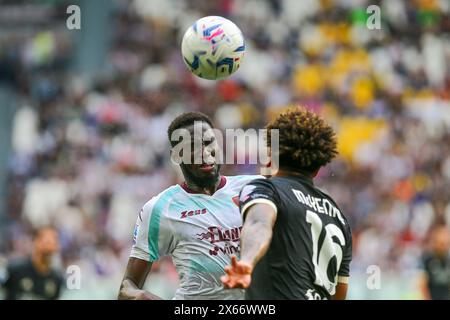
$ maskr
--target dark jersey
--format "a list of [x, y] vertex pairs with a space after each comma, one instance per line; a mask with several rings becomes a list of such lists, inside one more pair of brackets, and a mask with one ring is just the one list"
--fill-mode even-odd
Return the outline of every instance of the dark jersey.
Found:
[[258, 203], [266, 203], [273, 206], [277, 210], [277, 215], [273, 230], [273, 237], [267, 252], [254, 268], [251, 284], [246, 293], [246, 299], [281, 299], [285, 300], [302, 299], [329, 299], [335, 292], [337, 281], [347, 283], [349, 275], [349, 266], [352, 256], [352, 240], [350, 227], [346, 219], [332, 199], [313, 185], [312, 180], [305, 177], [295, 177], [278, 177], [254, 180], [243, 188], [240, 195], [240, 207], [245, 220], [246, 211], [252, 205]]
[[450, 300], [450, 254], [446, 257], [441, 258], [435, 256], [431, 254], [425, 254], [422, 259], [423, 269], [427, 277], [428, 281], [428, 287], [430, 294], [432, 300]]
[[3, 285], [6, 290], [6, 299], [11, 300], [36, 300], [40, 299], [49, 300], [53, 300], [58, 298], [63, 280], [62, 275], [56, 271], [52, 270], [48, 274], [43, 275], [38, 272], [32, 264], [31, 259], [27, 258], [10, 264], [7, 269], [6, 280]]

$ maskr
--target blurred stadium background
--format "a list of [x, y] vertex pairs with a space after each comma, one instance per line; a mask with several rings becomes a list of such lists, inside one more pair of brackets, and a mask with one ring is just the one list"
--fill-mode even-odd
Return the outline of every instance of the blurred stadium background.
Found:
[[[62, 269], [75, 263], [82, 269], [81, 290], [64, 290], [62, 299], [115, 299], [128, 257], [136, 215], [148, 199], [170, 185], [179, 182], [180, 176], [169, 160], [166, 128], [174, 115], [187, 110], [199, 110], [213, 117], [220, 128], [259, 128], [276, 112], [291, 104], [302, 104], [322, 114], [338, 131], [340, 157], [320, 173], [318, 184], [335, 198], [351, 221], [354, 234], [354, 253], [349, 299], [418, 299], [422, 297], [418, 286], [420, 257], [426, 248], [429, 229], [436, 217], [450, 221], [450, 2], [445, 0], [400, 0], [378, 1], [352, 0], [209, 0], [40, 1], [2, 0], [0, 7], [0, 267], [10, 259], [30, 253], [30, 231], [39, 225], [55, 224], [60, 232], [61, 251], [56, 262]], [[244, 33], [248, 50], [240, 70], [228, 80], [217, 82], [200, 81], [188, 72], [180, 57], [180, 42], [185, 29], [196, 19], [208, 15], [221, 15], [234, 21]], [[157, 294], [170, 298], [177, 284], [177, 273], [167, 258], [156, 265], [147, 285]], [[81, 30], [68, 30], [66, 8], [70, 3], [81, 6]], [[380, 5], [382, 21], [380, 30], [368, 30], [366, 8], [371, 4]], [[368, 265], [378, 265], [382, 270], [380, 290], [369, 290], [366, 285]], [[253, 167], [226, 167], [227, 175], [255, 171]]]

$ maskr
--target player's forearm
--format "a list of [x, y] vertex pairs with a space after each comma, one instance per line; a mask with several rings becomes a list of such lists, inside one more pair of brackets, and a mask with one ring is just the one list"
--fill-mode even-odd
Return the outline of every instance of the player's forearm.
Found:
[[144, 285], [146, 279], [152, 267], [152, 263], [148, 261], [133, 257], [131, 257], [128, 262], [127, 267], [120, 289], [118, 297], [119, 300], [157, 300], [161, 299], [161, 298], [153, 294], [141, 289]]
[[124, 279], [121, 285], [121, 286], [118, 297], [119, 300], [162, 300], [162, 298], [158, 296], [137, 287], [134, 283], [134, 282], [129, 279]]
[[422, 292], [422, 299], [427, 300], [431, 300], [431, 296], [429, 291], [428, 282], [428, 277], [424, 274], [420, 277], [419, 281], [421, 282], [419, 283], [421, 294]]
[[272, 228], [268, 225], [261, 222], [256, 222], [248, 225], [244, 227], [241, 240], [242, 244], [241, 255], [241, 261], [249, 263], [253, 268], [258, 261], [262, 258], [267, 251], [271, 241], [272, 235]]
[[276, 213], [273, 208], [265, 204], [257, 204], [248, 209], [247, 218], [244, 224], [241, 239], [242, 246], [241, 249], [241, 261], [248, 262], [253, 268], [259, 260], [264, 256], [268, 249], [272, 238], [273, 228], [276, 217]]

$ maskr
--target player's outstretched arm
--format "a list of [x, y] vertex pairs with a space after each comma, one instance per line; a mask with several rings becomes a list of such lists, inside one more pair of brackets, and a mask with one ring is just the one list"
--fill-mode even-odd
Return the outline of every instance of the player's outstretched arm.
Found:
[[242, 246], [241, 253], [241, 261], [249, 263], [253, 268], [256, 264], [264, 255], [268, 249], [272, 238], [273, 228], [277, 214], [273, 207], [264, 203], [257, 203], [249, 208], [247, 214], [245, 222], [243, 227], [241, 239]]
[[247, 216], [242, 230], [241, 239], [241, 259], [237, 262], [236, 257], [232, 257], [232, 265], [225, 268], [226, 275], [222, 277], [222, 281], [227, 288], [247, 288], [250, 284], [252, 271], [257, 262], [261, 259], [268, 250], [272, 237], [273, 229], [276, 219], [277, 214], [272, 206], [262, 203], [256, 203], [248, 209]]
[[345, 300], [346, 298], [348, 288], [348, 284], [344, 283], [338, 283], [336, 287], [336, 291], [335, 295], [332, 296], [333, 300]]
[[142, 289], [148, 274], [151, 269], [152, 263], [147, 261], [136, 258], [131, 257], [128, 262], [127, 268], [120, 289], [118, 297], [119, 300], [161, 300], [163, 299], [153, 294]]

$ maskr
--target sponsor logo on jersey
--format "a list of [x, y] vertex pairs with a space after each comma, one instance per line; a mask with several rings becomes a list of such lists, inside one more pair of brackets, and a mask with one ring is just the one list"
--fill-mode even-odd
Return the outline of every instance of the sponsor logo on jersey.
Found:
[[220, 227], [213, 226], [208, 228], [208, 232], [197, 234], [199, 240], [207, 240], [212, 244], [219, 242], [239, 242], [240, 240], [240, 235], [242, 228], [242, 226], [224, 230]]
[[[229, 229], [223, 229], [220, 227], [213, 226], [208, 228], [208, 232], [202, 233], [197, 234], [197, 239], [207, 241], [214, 245], [212, 249], [209, 251], [210, 255], [216, 255], [220, 252], [227, 254], [233, 254], [239, 252], [240, 244], [240, 237], [242, 226]], [[223, 244], [223, 246], [218, 246], [219, 242]]]
[[207, 213], [207, 209], [205, 208], [201, 209], [193, 210], [186, 210], [182, 212], [181, 211], [180, 217], [181, 219], [185, 219], [192, 216], [205, 214]]

